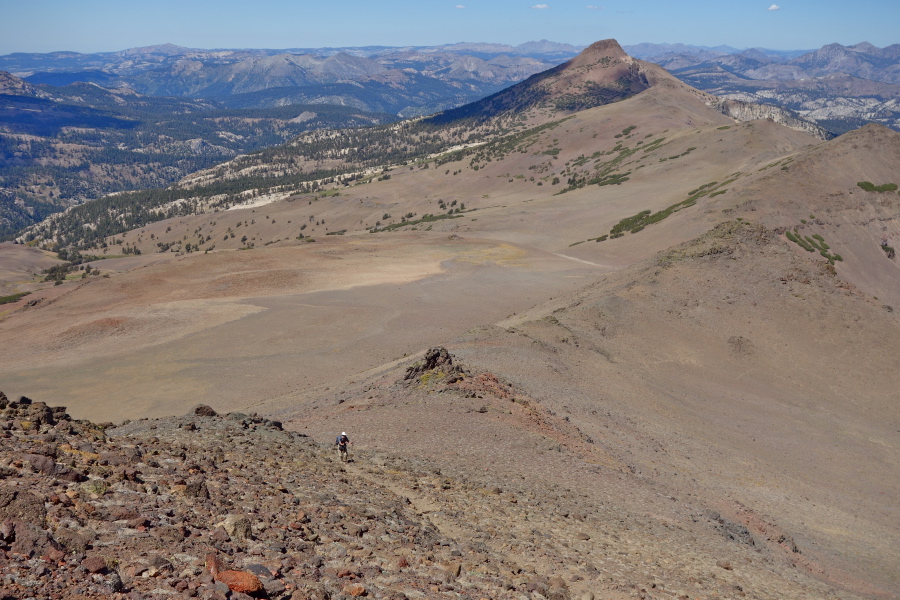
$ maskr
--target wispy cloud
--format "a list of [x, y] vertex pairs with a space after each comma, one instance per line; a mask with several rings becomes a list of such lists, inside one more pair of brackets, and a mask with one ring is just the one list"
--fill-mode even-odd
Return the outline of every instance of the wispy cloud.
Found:
[[781, 10], [781, 7], [780, 6], [776, 4], [772, 4], [767, 10], [770, 11], [776, 11]]
[[530, 6], [533, 9], [548, 9], [549, 7], [549, 5], [545, 4], [538, 4]]
[[454, 8], [459, 9], [465, 9], [466, 7], [464, 5], [458, 4], [454, 6], [456, 7]]
[[596, 10], [604, 10], [605, 7], [593, 5], [587, 5], [586, 7], [587, 9]]

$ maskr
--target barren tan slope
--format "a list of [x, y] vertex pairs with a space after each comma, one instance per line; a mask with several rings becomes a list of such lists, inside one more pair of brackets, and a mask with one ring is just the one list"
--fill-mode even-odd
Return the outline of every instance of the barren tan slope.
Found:
[[820, 235], [843, 260], [835, 264], [840, 276], [889, 307], [900, 305], [900, 277], [897, 260], [889, 258], [881, 246], [897, 247], [900, 242], [900, 195], [895, 191], [869, 193], [858, 186], [857, 182], [868, 181], [878, 185], [889, 183], [900, 184], [896, 167], [900, 162], [900, 134], [878, 125], [867, 126], [760, 168], [734, 185], [731, 193], [722, 196], [719, 202], [723, 211], [756, 220], [774, 228], [791, 229], [804, 236]]
[[796, 252], [789, 243], [748, 226], [734, 226], [664, 256], [635, 279], [606, 284], [547, 315], [548, 322], [526, 317], [505, 322], [552, 352], [536, 362], [566, 365], [560, 377], [547, 370], [539, 375], [553, 380], [549, 386], [530, 376], [553, 400], [552, 409], [570, 406], [589, 436], [602, 434], [604, 427], [585, 413], [598, 409], [588, 395], [594, 389], [601, 407], [634, 419], [661, 447], [625, 441], [644, 474], [733, 507], [751, 529], [756, 516], [790, 532], [814, 563], [812, 570], [843, 584], [879, 583], [882, 593], [897, 592], [897, 513], [888, 500], [898, 493], [896, 433], [900, 419], [896, 404], [896, 372], [900, 364], [898, 319], [870, 298], [856, 292], [828, 272], [826, 262]]
[[584, 282], [585, 272], [599, 268], [505, 242], [447, 239], [446, 235], [400, 234], [389, 240], [326, 238], [318, 244], [179, 257], [105, 279], [96, 277], [51, 288], [57, 296], [30, 308], [22, 308], [0, 320], [0, 377], [9, 393], [54, 398], [77, 415], [100, 421], [179, 413], [186, 402], [204, 401], [223, 409], [246, 408], [266, 398], [291, 392], [309, 394], [428, 345], [432, 340], [455, 336], [477, 324], [490, 323]]
[[[136, 244], [144, 255], [96, 263], [110, 277], [68, 282], [38, 306], [8, 314], [0, 323], [0, 377], [6, 391], [67, 403], [72, 413], [100, 421], [180, 412], [200, 401], [221, 409], [278, 411], [325, 442], [342, 429], [351, 430], [361, 448], [426, 457], [430, 464], [503, 489], [519, 508], [490, 516], [471, 514], [464, 494], [452, 502], [415, 481], [396, 481], [454, 529], [476, 522], [478, 541], [533, 565], [603, 582], [605, 595], [653, 595], [654, 583], [673, 595], [765, 598], [847, 596], [896, 598], [900, 515], [891, 499], [898, 496], [896, 376], [900, 353], [897, 314], [884, 305], [899, 285], [895, 265], [872, 239], [880, 227], [896, 228], [896, 197], [863, 192], [854, 182], [888, 183], [897, 163], [896, 138], [874, 128], [825, 144], [767, 121], [737, 124], [706, 106], [703, 98], [683, 87], [660, 85], [620, 102], [575, 113], [510, 141], [391, 170], [389, 179], [261, 206], [160, 222], [109, 241]], [[480, 377], [467, 389], [431, 388], [429, 377], [398, 387], [405, 356], [446, 341]], [[784, 228], [820, 234], [844, 260], [832, 264], [780, 236]], [[662, 215], [666, 219], [622, 228], [622, 237], [609, 235], [616, 223], [645, 211]], [[366, 232], [426, 214], [452, 216], [388, 231]], [[197, 252], [153, 254], [160, 244], [184, 248], [188, 242]]]
[[[421, 225], [419, 229], [501, 237], [556, 252], [565, 251], [575, 242], [606, 233], [621, 219], [645, 209], [661, 210], [688, 197], [690, 191], [711, 181], [725, 182], [735, 173], [754, 171], [816, 142], [807, 135], [764, 121], [740, 126], [711, 108], [683, 86], [672, 89], [656, 86], [624, 101], [575, 113], [531, 134], [523, 134], [517, 143], [498, 142], [444, 157], [428, 165], [394, 168], [388, 180], [341, 188], [336, 195], [298, 197], [285, 202], [147, 226], [136, 239], [143, 252], [153, 252], [159, 242], [179, 244], [185, 240], [195, 246], [209, 236], [203, 248], [235, 248], [247, 244], [288, 243], [299, 233], [315, 238], [342, 230], [352, 233], [399, 223], [404, 215], [442, 214], [464, 205], [467, 212], [453, 218]], [[590, 185], [559, 195], [572, 177], [591, 179], [605, 168], [612, 174], [627, 174], [628, 180], [620, 185], [602, 186]], [[706, 230], [708, 223], [704, 217], [702, 224], [689, 224], [681, 237], [661, 239], [643, 251], [642, 257]], [[614, 252], [627, 241], [623, 240], [603, 247], [602, 253]], [[690, 213], [707, 213], [703, 207]], [[133, 235], [123, 241], [135, 244]], [[579, 257], [587, 249], [578, 246]], [[597, 254], [595, 262], [606, 262]]]
[[[5, 376], [26, 388], [21, 393], [52, 391], [78, 415], [98, 416], [109, 408], [90, 404], [107, 393], [120, 397], [116, 415], [165, 414], [185, 395], [229, 408], [246, 406], [271, 396], [328, 385], [335, 373], [363, 371], [455, 333], [492, 322], [581, 282], [580, 276], [620, 267], [701, 233], [723, 218], [710, 198], [641, 233], [602, 243], [573, 244], [606, 232], [621, 219], [646, 209], [657, 211], [685, 199], [694, 188], [796, 153], [810, 143], [809, 137], [766, 122], [735, 126], [688, 92], [651, 89], [628, 100], [582, 112], [527, 139], [529, 148], [495, 157], [470, 156], [426, 169], [396, 169], [391, 179], [341, 190], [340, 195], [297, 198], [271, 205], [159, 222], [117, 239], [140, 247], [145, 256], [97, 262], [94, 266], [114, 279], [92, 281], [56, 304], [14, 314], [3, 323]], [[468, 211], [447, 220], [420, 225], [412, 239], [402, 232], [356, 233], [391, 214], [393, 223], [402, 215], [431, 213], [455, 201]], [[581, 187], [558, 195], [570, 177], [587, 177], [611, 161], [616, 172], [630, 174], [623, 185]], [[448, 289], [432, 296], [433, 307], [423, 310], [413, 282], [424, 277]], [[187, 241], [213, 254], [176, 257], [171, 253], [151, 254], [161, 245]], [[340, 308], [332, 308], [324, 315], [300, 306], [348, 302], [355, 326], [341, 329]], [[239, 253], [221, 251], [254, 243], [256, 249]], [[318, 239], [315, 245], [297, 242], [297, 233]], [[298, 384], [292, 361], [302, 361]], [[396, 291], [383, 287], [389, 282], [401, 282]], [[411, 318], [418, 326], [397, 328]], [[322, 235], [346, 229], [346, 236]], [[569, 269], [580, 277], [559, 277]], [[235, 369], [241, 359], [251, 366]]]
[[[747, 551], [756, 565], [740, 563], [735, 580], [750, 597], [789, 597], [804, 593], [794, 586], [805, 577], [862, 595], [897, 597], [898, 513], [890, 499], [898, 494], [896, 431], [900, 425], [895, 399], [900, 337], [898, 318], [830, 273], [825, 262], [795, 251], [785, 239], [755, 226], [733, 222], [698, 240], [605, 278], [603, 282], [460, 338], [449, 347], [476, 374], [487, 370], [514, 385], [498, 398], [487, 390], [477, 391], [484, 399], [462, 401], [452, 394], [428, 394], [428, 379], [415, 394], [373, 380], [295, 410], [295, 427], [324, 439], [325, 431], [348, 429], [364, 448], [425, 454], [443, 468], [491, 473], [515, 483], [521, 475], [540, 498], [550, 490], [578, 490], [597, 512], [622, 507], [659, 519], [690, 530], [690, 510], [712, 509], [745, 528], [752, 544], [732, 529], [737, 540], [714, 552], [714, 541], [699, 533], [686, 552], [699, 552], [692, 565]], [[688, 567], [669, 564], [664, 540], [632, 526], [652, 557], [670, 568], [665, 578], [650, 567], [637, 568], [643, 577], [682, 582], [695, 575]], [[601, 555], [616, 555], [608, 530], [587, 546]], [[536, 411], [514, 418], [522, 409], [503, 394], [526, 399]], [[618, 471], [637, 475], [630, 484], [608, 477]], [[669, 512], [656, 503], [668, 494], [677, 501]], [[675, 543], [680, 549], [690, 535], [683, 532]], [[288, 397], [271, 408], [290, 405]]]
[[0, 245], [0, 296], [27, 290], [32, 287], [41, 270], [60, 263], [51, 253], [3, 241]]

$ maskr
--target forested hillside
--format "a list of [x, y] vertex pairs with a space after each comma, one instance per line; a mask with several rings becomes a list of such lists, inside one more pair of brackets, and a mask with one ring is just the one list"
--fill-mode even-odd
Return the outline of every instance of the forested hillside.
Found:
[[0, 229], [0, 239], [8, 238], [15, 232], [58, 211], [114, 192], [166, 187], [187, 174], [211, 166], [238, 155], [284, 142], [305, 131], [321, 128], [370, 126], [395, 120], [391, 115], [369, 113], [348, 107], [325, 105], [298, 105], [259, 109], [226, 109], [207, 101], [142, 96], [122, 90], [110, 91], [91, 84], [76, 84], [62, 88], [28, 86], [0, 95]]

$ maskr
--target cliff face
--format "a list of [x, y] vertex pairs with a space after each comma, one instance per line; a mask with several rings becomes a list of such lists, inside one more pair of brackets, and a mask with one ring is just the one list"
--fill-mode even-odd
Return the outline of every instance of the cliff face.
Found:
[[836, 137], [823, 128], [809, 121], [803, 119], [792, 111], [775, 106], [710, 97], [712, 98], [707, 104], [724, 114], [741, 122], [762, 119], [770, 119], [777, 123], [796, 130], [802, 131], [822, 140], [826, 140]]

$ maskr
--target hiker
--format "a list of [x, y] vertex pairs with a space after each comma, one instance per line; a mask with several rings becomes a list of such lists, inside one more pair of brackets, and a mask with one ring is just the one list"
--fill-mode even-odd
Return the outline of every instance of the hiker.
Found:
[[349, 462], [348, 445], [351, 443], [346, 433], [347, 432], [342, 432], [337, 438], [335, 444], [336, 444], [341, 462]]

